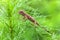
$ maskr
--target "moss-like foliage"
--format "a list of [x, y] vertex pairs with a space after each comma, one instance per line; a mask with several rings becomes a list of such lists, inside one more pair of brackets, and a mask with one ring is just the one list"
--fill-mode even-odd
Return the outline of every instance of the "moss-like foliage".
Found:
[[[60, 40], [60, 0], [0, 0], [0, 40]], [[39, 26], [38, 25], [36, 29], [34, 25], [35, 24], [32, 24], [29, 20], [25, 20], [24, 21], [23, 16], [22, 17], [19, 13], [20, 10], [24, 10], [24, 11], [28, 13], [26, 14], [28, 14], [35, 18], [38, 23], [43, 27], [44, 27], [52, 33], [53, 34], [48, 33], [43, 29]]]

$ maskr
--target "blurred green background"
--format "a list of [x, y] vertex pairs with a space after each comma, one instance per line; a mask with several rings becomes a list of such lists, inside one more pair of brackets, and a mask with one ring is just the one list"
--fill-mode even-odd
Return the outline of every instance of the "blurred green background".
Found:
[[[60, 0], [0, 0], [0, 40], [60, 40]], [[35, 29], [34, 23], [33, 25], [29, 20], [25, 20], [24, 21], [23, 16], [19, 15], [19, 11], [22, 10], [23, 10], [28, 14], [35, 18], [38, 23], [43, 27], [44, 27], [52, 33], [53, 34], [48, 33], [43, 29], [39, 26]]]

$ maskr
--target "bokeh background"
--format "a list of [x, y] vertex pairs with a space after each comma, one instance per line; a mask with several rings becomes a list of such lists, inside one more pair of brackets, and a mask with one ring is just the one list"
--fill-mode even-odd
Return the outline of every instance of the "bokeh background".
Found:
[[[60, 40], [60, 0], [0, 0], [0, 40]], [[25, 12], [33, 17], [35, 18], [33, 19], [37, 19], [36, 20], [41, 26], [46, 28], [46, 29], [50, 31], [50, 33], [48, 33], [43, 29], [39, 26], [38, 25], [36, 29], [34, 24], [32, 24], [29, 20], [25, 20], [24, 21], [23, 16], [22, 17], [19, 13], [20, 10], [24, 10]], [[50, 34], [51, 33], [53, 34]]]

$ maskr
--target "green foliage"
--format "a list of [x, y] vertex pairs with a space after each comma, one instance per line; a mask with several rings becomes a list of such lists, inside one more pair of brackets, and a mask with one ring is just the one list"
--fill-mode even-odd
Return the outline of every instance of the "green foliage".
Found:
[[[60, 40], [60, 0], [0, 0], [0, 40]], [[37, 23], [38, 21], [39, 23], [42, 27], [44, 27], [52, 33], [53, 34], [48, 33], [43, 29], [39, 26], [38, 25], [36, 29], [34, 25], [35, 24], [33, 24], [28, 20], [25, 21], [23, 18], [23, 16], [19, 15], [19, 11], [21, 10], [25, 10], [25, 12], [26, 12], [36, 19]]]

